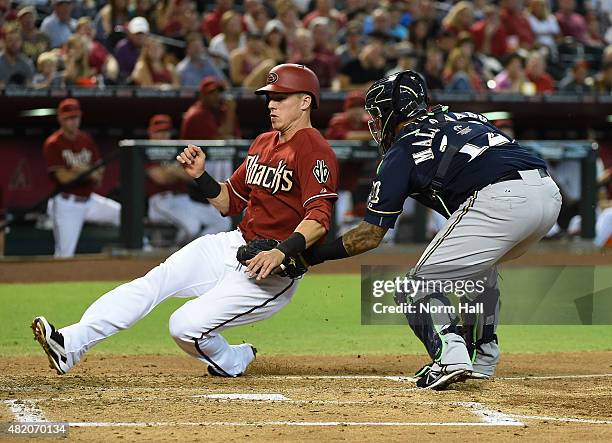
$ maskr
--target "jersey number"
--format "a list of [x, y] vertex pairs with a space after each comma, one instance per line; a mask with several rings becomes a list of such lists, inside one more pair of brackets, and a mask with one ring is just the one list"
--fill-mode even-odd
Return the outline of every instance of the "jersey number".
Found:
[[381, 183], [381, 181], [375, 181], [374, 183], [373, 181], [372, 189], [368, 198], [368, 202], [371, 204], [375, 204], [379, 202], [379, 195]]
[[487, 150], [488, 148], [504, 144], [511, 142], [507, 137], [502, 134], [492, 133], [487, 133], [488, 144], [484, 146], [479, 146], [468, 143], [463, 146], [458, 152], [468, 154], [470, 158], [469, 162]]

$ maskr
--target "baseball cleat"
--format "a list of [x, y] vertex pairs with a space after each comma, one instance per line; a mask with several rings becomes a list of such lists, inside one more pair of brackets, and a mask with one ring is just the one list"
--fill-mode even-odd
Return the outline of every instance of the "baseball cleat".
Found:
[[38, 341], [46, 354], [50, 363], [50, 367], [56, 370], [58, 375], [62, 375], [70, 370], [67, 360], [66, 352], [64, 348], [64, 336], [56, 330], [53, 325], [48, 322], [42, 315], [34, 319], [31, 326], [34, 334], [34, 339]]
[[[207, 372], [212, 376], [219, 377], [233, 378], [238, 377], [243, 375], [243, 373], [242, 373], [235, 375], [231, 375], [224, 372], [222, 372], [217, 368], [211, 365], [210, 364], [207, 368]], [[255, 360], [258, 351], [255, 347], [251, 345], [250, 347], [253, 353], [253, 360]]]
[[418, 379], [416, 383], [417, 387], [425, 389], [442, 390], [446, 389], [451, 384], [459, 381], [471, 371], [464, 369], [459, 369], [448, 372], [435, 371], [431, 370], [424, 376]]
[[431, 368], [434, 363], [435, 362], [431, 362], [425, 365], [417, 371], [416, 371], [414, 376], [418, 378], [420, 378], [426, 376], [431, 370]]
[[473, 371], [469, 373], [466, 378], [469, 379], [484, 380], [488, 380], [492, 378], [493, 377], [489, 375], [475, 371]]

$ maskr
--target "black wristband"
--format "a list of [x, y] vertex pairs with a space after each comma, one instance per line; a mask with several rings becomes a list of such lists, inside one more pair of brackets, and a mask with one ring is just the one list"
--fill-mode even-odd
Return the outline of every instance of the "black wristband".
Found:
[[207, 198], [214, 198], [218, 197], [221, 192], [221, 185], [211, 176], [205, 171], [202, 175], [194, 180], [202, 194]]
[[275, 247], [285, 254], [285, 257], [294, 256], [300, 253], [306, 249], [306, 240], [303, 234], [297, 232], [293, 232], [286, 240], [280, 243]]
[[313, 266], [321, 263], [327, 260], [335, 260], [349, 257], [349, 255], [345, 248], [341, 236], [332, 241], [332, 242], [321, 245], [314, 245], [302, 253], [302, 256], [310, 266]]

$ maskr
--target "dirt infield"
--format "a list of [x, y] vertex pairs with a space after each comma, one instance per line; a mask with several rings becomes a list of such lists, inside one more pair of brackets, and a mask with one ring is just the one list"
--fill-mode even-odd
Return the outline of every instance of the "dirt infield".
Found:
[[168, 441], [289, 440], [356, 440], [360, 441], [457, 439], [460, 432], [469, 438], [507, 440], [519, 436], [542, 440], [612, 440], [612, 352], [586, 353], [506, 356], [501, 363], [495, 380], [456, 384], [452, 390], [441, 392], [417, 390], [409, 375], [423, 363], [423, 357], [407, 356], [301, 357], [295, 356], [259, 357], [245, 376], [235, 379], [221, 379], [207, 376], [201, 363], [187, 357], [155, 356], [121, 357], [90, 356], [69, 374], [61, 377], [54, 375], [43, 356], [0, 359], [0, 393], [4, 407], [0, 406], [0, 423], [16, 419], [71, 422], [69, 439], [96, 441], [111, 439]]

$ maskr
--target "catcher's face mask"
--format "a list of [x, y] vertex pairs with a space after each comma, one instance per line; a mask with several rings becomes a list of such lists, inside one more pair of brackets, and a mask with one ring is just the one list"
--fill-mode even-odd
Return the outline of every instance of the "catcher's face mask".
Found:
[[368, 122], [368, 126], [371, 134], [374, 140], [378, 144], [380, 144], [382, 140], [382, 115], [380, 109], [377, 107], [373, 107], [371, 108], [365, 108], [370, 117]]

